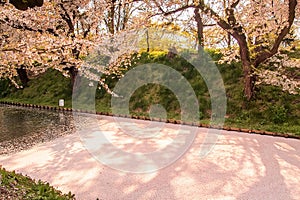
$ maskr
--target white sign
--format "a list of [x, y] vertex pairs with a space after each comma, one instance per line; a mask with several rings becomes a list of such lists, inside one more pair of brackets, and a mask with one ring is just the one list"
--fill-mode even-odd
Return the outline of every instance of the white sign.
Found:
[[64, 107], [64, 99], [59, 99], [59, 105], [60, 107]]

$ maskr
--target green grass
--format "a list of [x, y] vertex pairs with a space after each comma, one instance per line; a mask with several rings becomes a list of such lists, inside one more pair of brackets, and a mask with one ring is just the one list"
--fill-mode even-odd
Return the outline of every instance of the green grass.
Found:
[[[70, 79], [63, 76], [59, 71], [53, 70], [48, 70], [48, 71], [35, 79], [31, 79], [26, 88], [22, 89], [18, 89], [14, 88], [14, 86], [6, 84], [6, 91], [8, 90], [10, 92], [3, 93], [6, 95], [2, 95], [2, 99], [9, 101], [27, 103], [52, 106], [57, 106], [59, 99], [65, 99], [65, 104], [67, 107], [71, 107], [72, 91]], [[2, 83], [6, 83], [6, 81], [2, 81]]]
[[62, 192], [49, 185], [49, 184], [41, 181], [41, 180], [37, 181], [33, 180], [29, 177], [24, 175], [13, 172], [8, 171], [3, 168], [0, 168], [0, 188], [3, 193], [0, 193], [0, 197], [4, 198], [10, 197], [14, 199], [31, 200], [71, 200], [75, 199], [75, 195], [70, 192], [67, 194], [62, 194]]
[[[225, 125], [240, 128], [256, 129], [275, 132], [294, 134], [300, 135], [300, 95], [293, 95], [282, 91], [277, 87], [265, 85], [261, 85], [257, 87], [254, 99], [250, 102], [246, 101], [243, 95], [242, 68], [240, 63], [227, 64], [217, 65], [223, 79], [226, 91], [227, 99], [227, 113]], [[28, 87], [23, 89], [16, 89], [8, 84], [7, 80], [0, 83], [0, 88], [5, 88], [0, 95], [1, 100], [52, 106], [57, 106], [59, 99], [64, 98], [66, 107], [72, 107], [72, 91], [70, 79], [65, 77], [59, 72], [54, 70], [50, 70], [37, 78], [30, 81]], [[199, 102], [199, 108], [200, 118], [202, 123], [209, 123], [211, 112], [211, 106], [210, 97], [205, 82], [195, 68], [182, 58], [176, 57], [172, 59], [168, 59], [165, 52], [156, 52], [142, 53], [140, 59], [132, 61], [137, 63], [130, 68], [147, 63], [157, 63], [169, 66], [181, 73], [189, 82], [195, 93]], [[165, 87], [157, 84], [148, 84], [136, 90], [131, 96], [129, 106], [130, 114], [134, 115], [149, 116], [149, 111], [152, 104], [161, 104], [166, 110], [168, 119], [180, 119], [181, 115], [180, 105], [172, 91]], [[111, 95], [107, 93], [104, 89], [97, 89], [96, 94], [95, 106], [97, 111], [102, 112], [111, 112]], [[106, 77], [106, 83], [113, 89], [117, 81], [116, 76], [111, 75]], [[208, 52], [214, 60], [218, 60], [221, 55], [213, 50], [209, 50]], [[171, 79], [163, 74], [155, 74], [156, 77], [165, 76], [164, 79]], [[88, 99], [83, 98], [81, 104], [84, 106]]]

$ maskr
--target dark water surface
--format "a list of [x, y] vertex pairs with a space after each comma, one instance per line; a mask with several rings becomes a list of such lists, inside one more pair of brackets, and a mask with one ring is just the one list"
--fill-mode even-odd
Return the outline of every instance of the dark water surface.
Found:
[[16, 139], [22, 137], [34, 135], [48, 135], [52, 137], [54, 133], [61, 134], [58, 132], [66, 131], [71, 128], [72, 118], [72, 113], [66, 113], [55, 111], [42, 110], [30, 108], [17, 107], [15, 106], [0, 105], [0, 142]]

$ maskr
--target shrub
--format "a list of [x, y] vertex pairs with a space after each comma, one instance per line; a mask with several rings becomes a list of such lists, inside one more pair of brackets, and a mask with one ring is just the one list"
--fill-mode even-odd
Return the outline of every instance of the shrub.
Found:
[[277, 124], [281, 124], [287, 121], [287, 118], [288, 114], [287, 116], [288, 110], [283, 106], [271, 106], [269, 107], [270, 119], [271, 119], [273, 123]]

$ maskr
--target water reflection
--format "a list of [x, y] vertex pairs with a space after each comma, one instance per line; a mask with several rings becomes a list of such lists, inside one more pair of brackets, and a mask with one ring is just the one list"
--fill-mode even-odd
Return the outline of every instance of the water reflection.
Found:
[[71, 126], [72, 120], [72, 113], [67, 113], [52, 111], [41, 110], [35, 109], [18, 107], [12, 106], [0, 105], [0, 142], [11, 140], [26, 136], [37, 135], [46, 135], [50, 137], [54, 137], [53, 134], [61, 134], [58, 132], [70, 130]]

